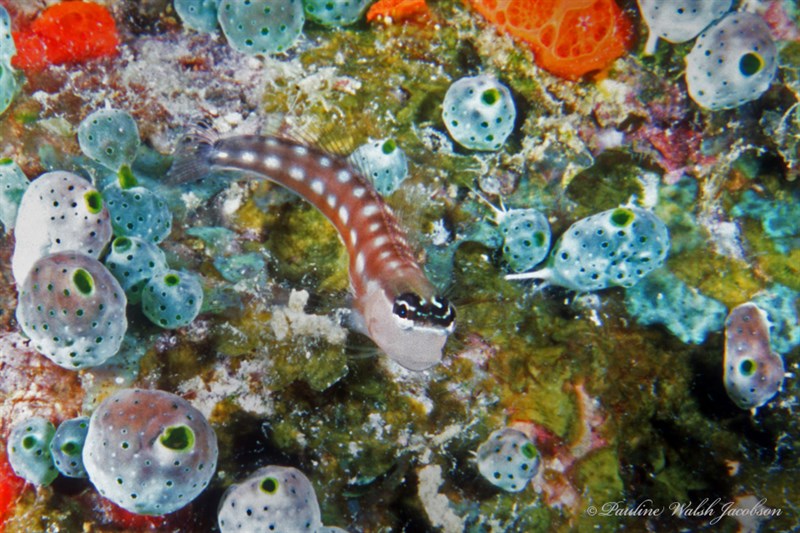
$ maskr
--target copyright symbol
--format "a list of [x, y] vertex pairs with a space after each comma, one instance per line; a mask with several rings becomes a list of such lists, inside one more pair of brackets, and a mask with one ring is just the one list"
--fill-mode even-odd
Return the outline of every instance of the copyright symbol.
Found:
[[590, 506], [586, 509], [586, 513], [590, 516], [596, 516], [598, 511], [596, 507], [594, 506]]

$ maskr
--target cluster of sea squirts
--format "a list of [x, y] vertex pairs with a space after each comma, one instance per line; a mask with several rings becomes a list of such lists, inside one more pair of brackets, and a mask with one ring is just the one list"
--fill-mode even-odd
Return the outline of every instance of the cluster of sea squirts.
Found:
[[[29, 187], [48, 210], [29, 206], [22, 196], [21, 212], [64, 220], [77, 208], [91, 227], [52, 226], [35, 257], [15, 258], [15, 273], [20, 289], [19, 322], [38, 350], [64, 367], [81, 368], [105, 361], [116, 352], [125, 333], [125, 304], [141, 302], [144, 314], [160, 327], [175, 328], [190, 324], [201, 308], [203, 297], [200, 280], [192, 273], [170, 270], [158, 244], [169, 236], [172, 216], [158, 197], [139, 185], [130, 167], [140, 142], [131, 116], [124, 112], [104, 109], [86, 118], [77, 134], [84, 154], [109, 171], [97, 190], [80, 178], [62, 173], [38, 177]], [[492, 208], [497, 232], [489, 241], [497, 243], [510, 279], [532, 279], [581, 293], [623, 286], [627, 310], [641, 325], [662, 324], [683, 342], [700, 344], [710, 332], [725, 329], [724, 385], [735, 404], [746, 409], [762, 406], [780, 390], [785, 370], [780, 356], [800, 344], [796, 321], [785, 317], [796, 310], [797, 292], [779, 285], [728, 312], [724, 304], [704, 296], [664, 268], [670, 246], [666, 225], [651, 211], [633, 202], [577, 220], [554, 240], [545, 213], [532, 207]], [[64, 422], [57, 430], [39, 418], [17, 425], [9, 438], [9, 455], [16, 472], [41, 486], [55, 478], [55, 469], [66, 475], [81, 475], [84, 468], [80, 459], [91, 456], [90, 477], [100, 492], [125, 508], [145, 514], [161, 514], [178, 509], [173, 500], [186, 484], [203, 489], [213, 474], [217, 446], [209, 427], [189, 428], [170, 421], [167, 433], [147, 440], [183, 454], [188, 446], [202, 454], [187, 476], [181, 469], [146, 480], [170, 488], [162, 493], [148, 491], [153, 500], [140, 499], [140, 493], [122, 490], [135, 476], [135, 470], [117, 472], [99, 444], [102, 435], [84, 432], [93, 426], [85, 418]], [[719, 20], [731, 7], [715, 7], [710, 18], [688, 37], [675, 37], [666, 32], [675, 19], [650, 17], [646, 1], [640, 1], [646, 21], [661, 38], [674, 42], [699, 37], [687, 60], [687, 83], [691, 97], [700, 105], [712, 110], [734, 107], [761, 96], [774, 78], [776, 55], [760, 19], [754, 15], [733, 13]], [[458, 79], [444, 97], [442, 121], [453, 139], [466, 150], [498, 151], [513, 130], [516, 108], [507, 87], [489, 75]], [[288, 24], [264, 32], [257, 18], [225, 2], [175, 2], [186, 24], [209, 32], [219, 23], [231, 43], [250, 54], [285, 50], [302, 29], [303, 10], [282, 11]], [[237, 501], [255, 501], [254, 509], [269, 497], [286, 497], [285, 486], [301, 486], [291, 493], [304, 495], [302, 505], [289, 501], [293, 513], [301, 508], [299, 526], [323, 528], [315, 495], [302, 473], [269, 466], [229, 490], [223, 500], [219, 525], [224, 532], [229, 522], [247, 523], [253, 513], [234, 511]], [[532, 439], [508, 427], [495, 432], [477, 451], [477, 469], [494, 485], [508, 491], [520, 491], [537, 472], [539, 454]], [[350, 159], [357, 168], [375, 169], [374, 182], [382, 195], [394, 193], [408, 174], [405, 156], [391, 138], [368, 143]], [[28, 181], [12, 161], [0, 161], [5, 191], [2, 199], [13, 198], [0, 214], [7, 231], [16, 224], [21, 239], [30, 240], [24, 229], [41, 225], [11, 214]], [[181, 399], [158, 391], [124, 391], [107, 402], [153, 393], [184, 416], [205, 422], [204, 418]], [[735, 35], [734, 47], [742, 52], [721, 68], [707, 63], [726, 44], [721, 35]], [[136, 434], [137, 428], [114, 425], [113, 445], [127, 452], [132, 444], [123, 435]], [[64, 332], [74, 335], [82, 318], [91, 331], [63, 342]], [[322, 24], [345, 24], [349, 15], [340, 13]], [[308, 17], [321, 8], [312, 2], [302, 4]], [[250, 39], [256, 30], [269, 39], [264, 44]], [[269, 507], [278, 514], [284, 500], [276, 499]], [[95, 412], [96, 417], [108, 416], [105, 402]], [[63, 325], [50, 320], [60, 314], [69, 318]], [[723, 76], [707, 76], [713, 67], [722, 69]], [[153, 451], [133, 449], [137, 458]], [[50, 462], [37, 463], [32, 456], [50, 458]], [[358, 19], [365, 5], [354, 4]], [[37, 191], [51, 180], [57, 185]], [[193, 492], [180, 493], [190, 501]], [[4, 70], [0, 63], [0, 88]], [[70, 276], [58, 276], [65, 268]]]

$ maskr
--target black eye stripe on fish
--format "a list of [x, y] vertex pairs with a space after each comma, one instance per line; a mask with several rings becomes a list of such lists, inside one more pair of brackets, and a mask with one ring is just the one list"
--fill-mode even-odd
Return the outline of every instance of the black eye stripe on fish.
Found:
[[[431, 366], [441, 359], [444, 343], [455, 326], [455, 311], [447, 300], [439, 296], [419, 266], [394, 215], [368, 180], [344, 159], [319, 149], [282, 138], [254, 135], [244, 135], [218, 138], [205, 123], [181, 142], [170, 174], [173, 182], [180, 183], [197, 179], [212, 170], [239, 170], [257, 178], [270, 180], [291, 190], [310, 202], [332, 222], [349, 252], [350, 281], [355, 297], [355, 307], [361, 327], [390, 357], [408, 368], [418, 370]], [[406, 305], [406, 318], [396, 313]]]

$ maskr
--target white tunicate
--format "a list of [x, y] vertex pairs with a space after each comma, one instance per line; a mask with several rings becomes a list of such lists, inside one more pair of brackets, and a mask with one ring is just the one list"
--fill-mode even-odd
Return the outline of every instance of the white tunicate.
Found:
[[453, 83], [446, 92], [442, 106], [442, 116], [445, 126], [453, 139], [466, 148], [474, 150], [491, 151], [499, 150], [513, 130], [516, 113], [515, 105], [509, 89], [492, 76], [484, 74], [479, 76], [462, 78]]
[[377, 191], [385, 196], [394, 192], [408, 175], [408, 165], [406, 156], [402, 149], [391, 139], [384, 139], [375, 141], [371, 141], [357, 148], [350, 156], [353, 166], [363, 172], [366, 177], [371, 180]]
[[222, 497], [218, 513], [218, 521], [221, 533], [228, 533], [245, 531], [249, 533], [294, 532], [316, 531], [322, 527], [320, 509], [313, 487], [307, 477], [296, 468], [271, 465], [260, 469], [240, 483], [231, 486]]
[[531, 208], [513, 209], [500, 212], [497, 220], [500, 231], [503, 237], [503, 258], [509, 269], [515, 272], [523, 272], [529, 270], [545, 259], [550, 248], [551, 236], [550, 226], [545, 216], [538, 210]]
[[96, 258], [102, 253], [112, 234], [110, 217], [100, 194], [87, 180], [69, 172], [57, 171], [43, 174], [29, 185], [20, 202], [14, 231], [16, 244], [12, 258], [12, 273], [18, 285], [23, 283], [33, 263], [48, 254], [63, 251], [77, 251]]
[[698, 38], [692, 50], [686, 57], [686, 79], [689, 95], [699, 106], [712, 110], [733, 108], [758, 98], [768, 89], [777, 71], [777, 50], [766, 24], [758, 15], [747, 13], [732, 13], [704, 31]]
[[493, 432], [486, 441], [478, 448], [477, 455], [478, 468], [482, 476], [494, 485], [503, 490], [510, 492], [517, 492], [523, 490], [531, 478], [535, 476], [538, 471], [541, 456], [531, 440], [522, 432], [512, 428], [505, 428]]
[[208, 485], [215, 472], [218, 456], [218, 448], [216, 434], [202, 413], [181, 397], [159, 390], [123, 389], [104, 400], [91, 417], [83, 451], [83, 461], [90, 480], [101, 495], [130, 512], [147, 515], [161, 515], [174, 512], [194, 500]]
[[769, 401], [781, 388], [785, 374], [783, 359], [771, 350], [769, 326], [766, 314], [755, 304], [749, 302], [732, 309], [726, 322], [724, 366], [724, 385], [731, 400], [742, 409], [750, 409], [760, 407]]
[[658, 38], [674, 43], [682, 43], [695, 37], [717, 19], [721, 17], [731, 9], [732, 0], [638, 0], [641, 13], [649, 29], [648, 38], [644, 52], [649, 55], [655, 53]]
[[669, 235], [666, 225], [650, 211], [635, 206], [627, 206], [601, 212], [577, 221], [567, 229], [554, 246], [544, 267], [536, 271], [506, 276], [507, 279], [537, 279], [578, 292], [596, 291], [613, 286], [631, 287], [649, 273], [663, 265], [669, 249]]
[[22, 330], [31, 340], [31, 345], [40, 353], [64, 368], [79, 369], [100, 365], [117, 353], [127, 328], [125, 292], [115, 278], [98, 260], [78, 252], [59, 252], [40, 259], [33, 265], [25, 281], [20, 287], [16, 316]]

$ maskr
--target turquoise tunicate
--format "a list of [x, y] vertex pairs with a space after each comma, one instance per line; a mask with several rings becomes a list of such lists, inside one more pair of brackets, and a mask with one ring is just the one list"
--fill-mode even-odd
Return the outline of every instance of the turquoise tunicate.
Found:
[[790, 249], [796, 246], [795, 241], [800, 234], [800, 199], [795, 195], [789, 198], [790, 201], [772, 200], [759, 196], [755, 191], [747, 190], [743, 194], [739, 202], [731, 210], [731, 215], [736, 217], [745, 216], [760, 220], [765, 234], [771, 238], [776, 249], [782, 253], [788, 253]]
[[360, 170], [373, 184], [378, 192], [385, 196], [393, 193], [408, 176], [408, 167], [406, 155], [400, 147], [391, 139], [382, 139], [384, 140], [371, 141], [357, 148], [350, 156], [350, 160], [354, 167]]
[[11, 20], [7, 10], [0, 4], [0, 64], [5, 65], [10, 65], [11, 58], [16, 54], [16, 48], [12, 33]]
[[247, 0], [241, 1], [223, 0], [219, 6], [218, 19], [223, 32], [231, 45], [240, 52], [253, 55], [266, 55], [284, 51], [294, 44], [301, 33], [305, 18], [301, 0]]
[[116, 237], [112, 243], [111, 250], [103, 262], [118, 281], [125, 292], [129, 304], [136, 304], [140, 302], [142, 291], [145, 285], [151, 278], [168, 270], [166, 258], [163, 251], [153, 243], [136, 237]]
[[109, 211], [112, 226], [116, 236], [138, 237], [149, 242], [157, 244], [166, 239], [172, 229], [172, 214], [163, 199], [147, 188], [139, 186], [131, 174], [124, 167], [120, 174], [120, 179], [103, 189], [102, 193]]
[[614, 286], [631, 287], [649, 273], [663, 265], [669, 249], [669, 235], [666, 225], [650, 211], [635, 206], [626, 206], [602, 212], [577, 221], [568, 228], [555, 244], [544, 267], [534, 272], [508, 275], [506, 279], [536, 279], [579, 292], [595, 291]]
[[16, 474], [36, 486], [46, 486], [53, 482], [58, 475], [50, 453], [49, 446], [55, 432], [55, 428], [51, 422], [41, 417], [33, 417], [15, 424], [12, 428], [7, 441], [8, 458], [10, 465]]
[[540, 455], [533, 442], [521, 431], [511, 428], [505, 428], [494, 432], [489, 437], [477, 450], [477, 463], [479, 471], [485, 479], [502, 490], [510, 492], [518, 492], [524, 489], [530, 480], [538, 472], [540, 461]]
[[202, 286], [197, 275], [187, 272], [168, 270], [152, 278], [146, 285], [142, 292], [142, 306], [144, 314], [155, 324], [168, 329], [172, 329], [185, 326], [192, 322], [200, 312], [203, 300], [203, 293]]
[[68, 477], [77, 478], [87, 477], [82, 458], [82, 454], [89, 424], [89, 417], [79, 417], [63, 421], [57, 428], [49, 447], [56, 469], [62, 474]]
[[773, 284], [753, 297], [752, 302], [765, 312], [769, 322], [770, 336], [772, 349], [781, 354], [787, 354], [800, 344], [800, 317], [798, 317], [798, 303], [800, 303], [800, 293], [780, 284]]
[[371, 0], [303, 0], [303, 4], [305, 13], [310, 20], [325, 26], [332, 26], [334, 27], [350, 25], [358, 21]]
[[551, 234], [549, 223], [544, 215], [538, 210], [531, 208], [513, 209], [499, 212], [497, 218], [499, 230], [503, 237], [503, 259], [512, 272], [523, 272], [531, 269], [545, 259], [550, 248]]
[[9, 233], [14, 227], [16, 220], [19, 205], [23, 195], [29, 184], [29, 181], [18, 165], [12, 159], [0, 159], [0, 221], [3, 225], [6, 233]]
[[78, 140], [82, 152], [97, 163], [117, 172], [124, 165], [131, 165], [137, 154], [140, 143], [138, 128], [134, 119], [127, 111], [114, 109], [104, 109], [93, 112], [80, 123], [78, 129]]
[[685, 343], [702, 344], [709, 333], [723, 330], [727, 309], [721, 302], [700, 293], [697, 289], [689, 286], [672, 273], [662, 269], [648, 276], [626, 291], [625, 304], [629, 314], [635, 318], [638, 323], [643, 325], [662, 324], [673, 334]]
[[687, 41], [695, 37], [713, 22], [729, 11], [733, 0], [638, 0], [641, 13], [649, 29], [648, 39], [645, 48], [645, 54], [654, 54], [658, 38], [674, 43], [679, 43]]
[[118, 282], [98, 260], [78, 252], [60, 252], [46, 256], [34, 263], [25, 281], [20, 287], [16, 316], [22, 330], [31, 340], [32, 347], [58, 365], [68, 369], [80, 369], [100, 365], [117, 353], [127, 328], [125, 294]]
[[217, 13], [220, 0], [174, 0], [173, 6], [176, 12], [186, 26], [200, 32], [210, 33], [216, 30], [218, 23]]
[[83, 458], [89, 479], [103, 497], [132, 513], [148, 515], [161, 515], [174, 512], [194, 500], [207, 486], [215, 472], [218, 455], [217, 437], [203, 414], [178, 395], [158, 390], [123, 389], [104, 400], [92, 414], [84, 447]]
[[733, 108], [760, 97], [769, 87], [776, 73], [778, 54], [768, 27], [760, 16], [745, 12], [736, 12], [728, 15], [704, 31], [698, 38], [692, 50], [686, 57], [686, 79], [689, 95], [699, 106], [712, 110]]
[[484, 75], [462, 78], [453, 83], [446, 92], [442, 106], [442, 116], [445, 126], [453, 139], [462, 146], [471, 150], [496, 151], [502, 146], [513, 130], [517, 112], [509, 89], [492, 76]]
[[267, 533], [271, 531], [318, 531], [322, 526], [320, 509], [313, 487], [307, 477], [296, 468], [271, 465], [261, 468], [243, 481], [228, 488], [222, 498], [218, 513], [218, 522], [221, 533], [230, 533], [242, 531], [253, 533]]

